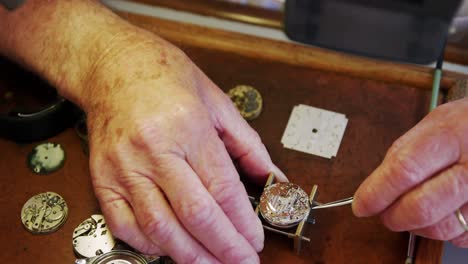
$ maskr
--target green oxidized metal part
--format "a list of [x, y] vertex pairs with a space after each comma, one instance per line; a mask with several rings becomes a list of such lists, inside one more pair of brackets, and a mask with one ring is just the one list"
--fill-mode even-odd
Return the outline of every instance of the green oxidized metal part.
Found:
[[31, 152], [28, 156], [28, 166], [34, 173], [39, 174], [48, 174], [56, 171], [62, 167], [65, 161], [65, 152], [60, 144], [52, 143], [45, 143], [36, 146]]

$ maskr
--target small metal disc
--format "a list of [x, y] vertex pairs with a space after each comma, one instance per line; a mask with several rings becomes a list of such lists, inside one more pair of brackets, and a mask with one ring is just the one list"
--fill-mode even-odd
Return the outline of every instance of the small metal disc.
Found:
[[27, 230], [34, 234], [44, 234], [54, 232], [60, 228], [66, 221], [68, 214], [68, 208], [64, 199], [59, 195], [53, 192], [47, 192], [38, 194], [28, 200], [24, 205], [21, 212], [21, 219], [24, 226]]
[[256, 118], [261, 114], [263, 102], [262, 97], [258, 90], [250, 86], [244, 85], [240, 85], [235, 87], [228, 91], [228, 95], [231, 99], [239, 111], [242, 116], [247, 120], [252, 120]]
[[297, 185], [292, 183], [277, 183], [266, 187], [260, 198], [260, 212], [264, 219], [273, 226], [281, 228], [287, 228], [292, 227], [300, 223], [308, 214], [310, 210], [309, 198], [306, 192]]
[[92, 260], [89, 264], [146, 264], [149, 262], [142, 256], [134, 252], [126, 250], [115, 250], [108, 253], [101, 255], [98, 257]]
[[116, 242], [113, 236], [110, 231], [107, 227], [104, 217], [101, 215], [93, 215], [84, 221], [74, 230], [73, 235], [73, 247], [75, 251], [79, 256], [88, 258], [104, 254], [110, 252], [115, 246]]
[[28, 165], [34, 173], [39, 174], [46, 174], [54, 172], [61, 168], [63, 166], [65, 159], [65, 152], [60, 144], [50, 143], [46, 143], [36, 146], [28, 156]]

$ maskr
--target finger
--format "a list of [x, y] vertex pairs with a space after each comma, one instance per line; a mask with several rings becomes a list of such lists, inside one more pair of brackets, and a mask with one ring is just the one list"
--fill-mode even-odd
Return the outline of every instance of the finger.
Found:
[[134, 213], [127, 201], [128, 193], [125, 189], [120, 186], [115, 184], [117, 181], [115, 177], [117, 174], [111, 160], [106, 160], [103, 156], [98, 154], [91, 143], [90, 148], [90, 169], [92, 176], [94, 190], [107, 224], [113, 235], [122, 240], [137, 250], [147, 254], [161, 255], [165, 255], [163, 251], [145, 235], [139, 226], [135, 218]]
[[289, 181], [281, 170], [274, 165], [258, 133], [250, 127], [246, 121], [242, 118], [238, 112], [232, 113], [236, 110], [231, 102], [230, 107], [231, 118], [221, 118], [220, 136], [233, 159], [239, 162], [240, 167], [244, 171], [256, 181], [264, 183], [267, 177], [270, 172], [273, 172], [277, 181]]
[[[463, 233], [459, 236], [451, 240], [450, 242], [455, 245], [459, 247], [466, 248], [468, 248], [468, 231], [464, 229], [464, 233]], [[465, 204], [463, 208], [461, 209], [460, 210], [461, 213], [466, 223], [468, 216], [468, 208], [467, 210], [468, 204]], [[460, 225], [463, 223], [459, 223]]]
[[[463, 228], [458, 219], [455, 213], [451, 213], [443, 219], [434, 225], [427, 227], [419, 229], [413, 230], [411, 232], [417, 235], [432, 239], [446, 241], [450, 240], [454, 240], [461, 236], [466, 232]], [[468, 215], [468, 204], [466, 204], [460, 208], [462, 215]]]
[[270, 172], [274, 173], [278, 181], [289, 181], [284, 174], [278, 167], [274, 165], [268, 153], [257, 132], [251, 128], [248, 124], [242, 117], [232, 102], [230, 98], [200, 71], [198, 71], [199, 77], [203, 82], [203, 86], [207, 88], [202, 91], [204, 97], [209, 97], [213, 105], [209, 105], [210, 110], [216, 123], [216, 128], [228, 151], [232, 158], [238, 161], [241, 168], [245, 172], [255, 181], [261, 183], [265, 182]]
[[458, 247], [463, 248], [468, 248], [468, 232], [464, 232], [463, 234], [456, 238], [450, 241], [452, 244]]
[[467, 166], [461, 165], [456, 165], [432, 178], [412, 190], [403, 196], [382, 214], [382, 219], [385, 225], [392, 230], [399, 231], [410, 230], [430, 226], [435, 224], [464, 204], [468, 199], [468, 172]]
[[253, 248], [243, 236], [239, 234], [233, 225], [205, 188], [199, 178], [185, 160], [181, 159], [177, 156], [172, 157], [168, 155], [159, 159], [158, 174], [160, 176], [155, 179], [157, 184], [162, 188], [175, 211], [178, 218], [189, 232], [223, 263], [259, 263], [258, 256]]
[[145, 254], [162, 256], [167, 254], [162, 250], [145, 235], [139, 227], [132, 210], [127, 202], [120, 195], [104, 190], [97, 190], [96, 194], [100, 203], [101, 209], [105, 217], [107, 225], [108, 225], [114, 236], [124, 241], [132, 247]]
[[238, 174], [223, 143], [217, 136], [216, 132], [213, 129], [212, 133], [207, 133], [207, 139], [202, 142], [199, 142], [198, 151], [195, 151], [196, 155], [188, 155], [188, 162], [194, 170], [200, 177], [204, 185], [234, 225], [238, 232], [242, 234], [256, 250], [258, 252], [263, 249], [264, 239], [263, 227], [260, 220], [253, 210], [244, 186], [241, 182]]
[[131, 183], [127, 185], [130, 193], [131, 201], [139, 225], [146, 235], [154, 243], [156, 243], [178, 263], [217, 263], [217, 260], [192, 238], [180, 224], [176, 217], [173, 213], [160, 189], [147, 177], [139, 175], [130, 175], [126, 177], [132, 178]]
[[450, 130], [439, 127], [432, 121], [423, 121], [394, 144], [387, 154], [383, 162], [360, 186], [354, 196], [353, 209], [355, 215], [361, 217], [374, 215], [383, 211], [395, 201], [400, 196], [443, 169], [448, 167], [457, 161], [460, 157], [461, 153], [457, 138]]
[[465, 232], [456, 238], [450, 241], [453, 244], [458, 247], [463, 248], [468, 248], [468, 233], [466, 230]]

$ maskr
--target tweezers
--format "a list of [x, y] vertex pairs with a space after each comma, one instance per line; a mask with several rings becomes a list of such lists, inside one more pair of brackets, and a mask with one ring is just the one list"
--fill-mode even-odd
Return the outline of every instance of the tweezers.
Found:
[[317, 205], [311, 208], [312, 209], [322, 209], [336, 207], [347, 205], [352, 203], [353, 201], [353, 197], [349, 197], [351, 198], [348, 198], [331, 202], [323, 204], [317, 202], [313, 202], [313, 205]]

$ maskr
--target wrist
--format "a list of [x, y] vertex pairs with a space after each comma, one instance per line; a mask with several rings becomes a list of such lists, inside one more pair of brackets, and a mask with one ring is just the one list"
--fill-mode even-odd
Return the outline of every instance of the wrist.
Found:
[[[171, 84], [167, 82], [168, 79], [173, 80], [177, 80], [177, 76], [171, 76], [181, 74], [174, 70], [174, 66], [178, 67], [182, 65], [192, 65], [187, 63], [188, 58], [183, 52], [168, 42], [149, 32], [137, 28], [133, 28], [127, 31], [121, 31], [113, 37], [112, 43], [102, 50], [99, 57], [94, 63], [91, 70], [88, 75], [85, 87], [83, 87], [81, 96], [83, 99], [81, 106], [87, 113], [113, 110], [115, 111], [123, 109], [112, 109], [119, 106], [119, 102], [127, 102], [137, 100], [144, 100], [141, 94], [154, 94], [155, 89], [160, 97]], [[125, 103], [121, 107], [124, 107]]]
[[117, 53], [120, 45], [133, 36], [135, 28], [124, 21], [94, 1], [79, 0], [63, 1], [56, 0], [46, 1], [32, 1], [27, 2], [20, 8], [12, 12], [0, 13], [0, 22], [4, 27], [0, 33], [0, 52], [17, 62], [37, 73], [44, 78], [55, 87], [61, 95], [81, 106], [86, 103], [85, 94], [101, 64]]

